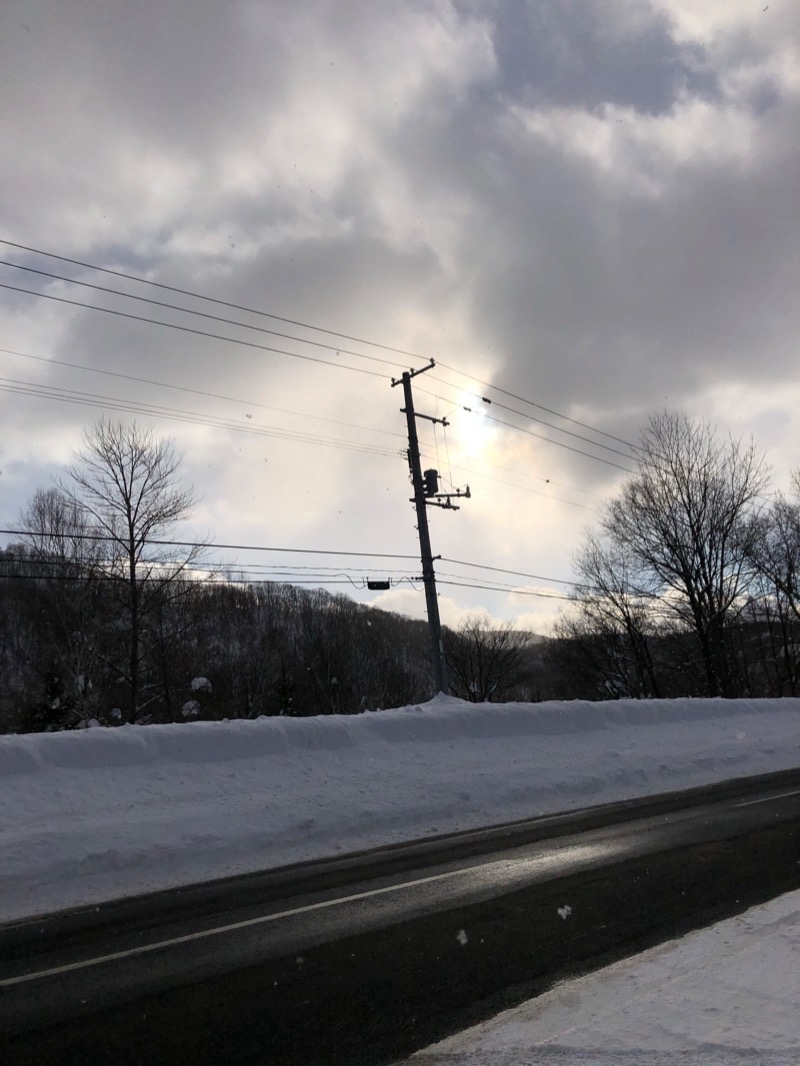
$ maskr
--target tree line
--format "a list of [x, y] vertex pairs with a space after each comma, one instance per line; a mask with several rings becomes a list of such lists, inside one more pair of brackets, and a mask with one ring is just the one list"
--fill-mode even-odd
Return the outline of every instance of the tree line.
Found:
[[[37, 491], [19, 518], [17, 538], [0, 552], [0, 731], [74, 728], [88, 722], [115, 724], [300, 714], [351, 713], [427, 700], [433, 693], [425, 624], [335, 595], [274, 582], [240, 583], [232, 573], [211, 576], [198, 546], [174, 544], [174, 529], [196, 504], [194, 492], [181, 486], [180, 460], [171, 443], [136, 425], [102, 420], [87, 430], [75, 463], [54, 486]], [[574, 561], [579, 579], [570, 605], [546, 640], [475, 614], [444, 635], [451, 692], [471, 701], [692, 696], [798, 695], [800, 636], [800, 477], [795, 474], [793, 496], [770, 493], [766, 460], [755, 444], [718, 436], [711, 427], [672, 413], [651, 418], [637, 449], [637, 468], [587, 536]]]
[[198, 547], [171, 544], [176, 523], [190, 514], [195, 494], [180, 485], [180, 460], [171, 443], [136, 425], [102, 420], [88, 430], [76, 463], [55, 486], [37, 491], [20, 517], [18, 538], [0, 553], [0, 582], [3, 608], [0, 617], [0, 730], [62, 729], [93, 721], [108, 725], [280, 714], [350, 713], [428, 698], [423, 626], [400, 616], [361, 607], [346, 598], [275, 583], [241, 585], [224, 573], [211, 580]]

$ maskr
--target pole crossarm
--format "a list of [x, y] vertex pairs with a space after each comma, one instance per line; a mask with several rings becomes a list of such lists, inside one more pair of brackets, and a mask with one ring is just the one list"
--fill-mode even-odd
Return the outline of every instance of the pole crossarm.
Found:
[[435, 361], [431, 358], [428, 365], [417, 369], [410, 369], [404, 373], [399, 380], [393, 377], [391, 380], [391, 387], [394, 387], [399, 384], [403, 384], [406, 378], [410, 379], [435, 367]]
[[[444, 428], [452, 424], [445, 418], [440, 418], [413, 411], [414, 418], [424, 419], [436, 424], [441, 424]], [[401, 408], [401, 413], [407, 413], [405, 408]]]

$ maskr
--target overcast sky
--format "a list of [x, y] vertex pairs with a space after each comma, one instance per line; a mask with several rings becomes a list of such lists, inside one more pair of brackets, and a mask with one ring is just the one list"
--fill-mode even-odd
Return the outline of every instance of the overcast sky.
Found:
[[[414, 380], [417, 410], [451, 421], [446, 433], [420, 421], [425, 463], [473, 493], [459, 511], [430, 513], [434, 552], [444, 557], [555, 578], [572, 578], [571, 553], [632, 464], [630, 450], [649, 414], [673, 408], [760, 440], [780, 489], [800, 462], [800, 385], [797, 368], [800, 219], [800, 8], [794, 0], [384, 0], [167, 0], [155, 5], [106, 0], [3, 0], [0, 15], [0, 238], [409, 352], [409, 356], [143, 286], [0, 244], [1, 259], [292, 335], [290, 340], [0, 266], [0, 282], [342, 364], [333, 367], [3, 289], [0, 348], [0, 373], [0, 524], [12, 523], [34, 491], [51, 483], [81, 443], [82, 427], [101, 415], [136, 419], [173, 438], [202, 501], [183, 533], [227, 543], [413, 555], [418, 551], [406, 460], [402, 396], [389, 379], [432, 358], [444, 364]], [[441, 584], [442, 616], [449, 623], [477, 607], [543, 631], [559, 600]], [[225, 551], [219, 555], [246, 563], [334, 567], [327, 575], [414, 577], [419, 562]], [[441, 579], [483, 585], [489, 578], [553, 593], [566, 587], [440, 562]], [[423, 616], [424, 593], [404, 582], [387, 593], [353, 593], [359, 600]], [[92, 396], [120, 399], [140, 412], [121, 414]], [[542, 410], [542, 406], [619, 439], [613, 440]]]

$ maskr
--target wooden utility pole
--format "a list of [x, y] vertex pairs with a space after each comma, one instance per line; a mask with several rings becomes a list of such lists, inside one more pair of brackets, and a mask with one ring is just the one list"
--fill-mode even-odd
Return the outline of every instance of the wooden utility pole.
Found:
[[410, 501], [415, 505], [420, 546], [422, 571], [430, 633], [432, 661], [437, 691], [447, 694], [449, 689], [442, 637], [431, 545], [427, 517], [427, 506], [431, 505], [454, 510], [459, 509], [451, 503], [453, 498], [469, 498], [470, 493], [468, 485], [465, 492], [443, 493], [438, 492], [438, 471], [426, 470], [423, 478], [416, 422], [416, 418], [423, 418], [431, 422], [447, 426], [447, 420], [417, 413], [414, 409], [411, 379], [436, 365], [432, 359], [429, 365], [417, 370], [410, 370], [403, 373], [400, 379], [392, 379], [392, 387], [402, 383], [405, 406], [401, 410], [406, 415], [409, 445], [407, 453], [414, 495]]

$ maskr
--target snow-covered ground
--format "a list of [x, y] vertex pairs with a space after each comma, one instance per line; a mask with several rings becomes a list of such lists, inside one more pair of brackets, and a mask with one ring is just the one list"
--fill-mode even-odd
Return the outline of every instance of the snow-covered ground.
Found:
[[793, 892], [733, 918], [575, 980], [565, 982], [539, 997], [413, 1056], [407, 1066], [744, 1066], [798, 1066], [800, 1052], [800, 892]]
[[348, 717], [324, 717], [91, 729], [79, 732], [0, 737], [0, 921], [50, 910], [456, 830], [481, 826], [800, 765], [800, 699], [639, 701], [477, 705], [440, 697], [424, 705]]

